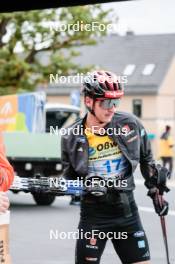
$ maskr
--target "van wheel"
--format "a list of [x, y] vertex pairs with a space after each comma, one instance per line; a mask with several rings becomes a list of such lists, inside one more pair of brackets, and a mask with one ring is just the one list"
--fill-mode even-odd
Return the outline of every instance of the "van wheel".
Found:
[[55, 198], [55, 196], [50, 194], [40, 193], [32, 193], [34, 199], [37, 205], [45, 206], [50, 205], [54, 202]]

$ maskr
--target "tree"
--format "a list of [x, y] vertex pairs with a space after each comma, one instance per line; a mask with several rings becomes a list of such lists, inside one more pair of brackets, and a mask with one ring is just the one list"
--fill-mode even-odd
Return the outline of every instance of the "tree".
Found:
[[[73, 57], [80, 55], [76, 48], [85, 45], [95, 45], [97, 37], [104, 35], [107, 33], [105, 26], [110, 22], [108, 15], [111, 10], [104, 11], [100, 5], [96, 5], [94, 6], [84, 6], [55, 9], [13, 13], [5, 14], [0, 14], [0, 94], [6, 94], [20, 92], [25, 90], [30, 91], [34, 90], [38, 83], [49, 83], [49, 73], [56, 73], [60, 75], [72, 75], [78, 72], [84, 73], [88, 71], [92, 65], [83, 68], [73, 62]], [[43, 52], [47, 52], [49, 55], [47, 65], [42, 63], [38, 58]], [[84, 30], [88, 23], [91, 30]], [[76, 31], [75, 28], [75, 24], [78, 25], [80, 30]], [[92, 25], [96, 25], [95, 29]]]

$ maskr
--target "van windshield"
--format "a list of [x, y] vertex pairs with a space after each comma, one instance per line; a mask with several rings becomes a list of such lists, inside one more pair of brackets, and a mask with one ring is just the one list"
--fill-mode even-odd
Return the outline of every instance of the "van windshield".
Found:
[[53, 129], [59, 129], [63, 127], [67, 127], [67, 126], [71, 125], [71, 123], [75, 122], [78, 117], [79, 117], [79, 113], [77, 112], [72, 112], [64, 110], [54, 111], [49, 110], [49, 111], [46, 112], [46, 132], [50, 132], [52, 128]]

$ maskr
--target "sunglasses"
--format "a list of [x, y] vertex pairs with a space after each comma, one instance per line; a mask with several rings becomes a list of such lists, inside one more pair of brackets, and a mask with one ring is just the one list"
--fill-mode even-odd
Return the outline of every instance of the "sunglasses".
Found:
[[103, 100], [97, 100], [100, 101], [100, 107], [102, 107], [104, 109], [109, 109], [113, 107], [114, 105], [115, 107], [119, 106], [120, 102], [120, 99], [107, 99]]

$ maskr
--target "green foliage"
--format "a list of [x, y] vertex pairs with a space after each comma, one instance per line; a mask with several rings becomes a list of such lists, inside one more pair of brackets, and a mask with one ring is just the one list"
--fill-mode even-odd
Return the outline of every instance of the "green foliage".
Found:
[[[84, 6], [55, 9], [24, 12], [19, 12], [8, 14], [0, 14], [0, 94], [8, 94], [26, 90], [30, 91], [34, 90], [37, 84], [48, 83], [50, 73], [62, 75], [68, 75], [80, 72], [84, 73], [90, 70], [91, 66], [84, 68], [73, 62], [73, 57], [80, 55], [76, 48], [85, 45], [95, 45], [97, 37], [106, 34], [106, 30], [101, 32], [99, 29], [89, 31], [81, 30], [77, 31], [73, 30], [73, 25], [80, 22], [82, 27], [87, 23], [91, 24], [93, 21], [97, 21], [106, 25], [110, 22], [108, 18], [109, 11], [103, 11], [100, 5], [96, 5], [94, 6]], [[38, 57], [42, 53], [44, 57], [46, 53], [49, 54], [47, 63], [43, 64]], [[60, 31], [59, 29], [61, 25], [65, 27], [65, 31]]]

